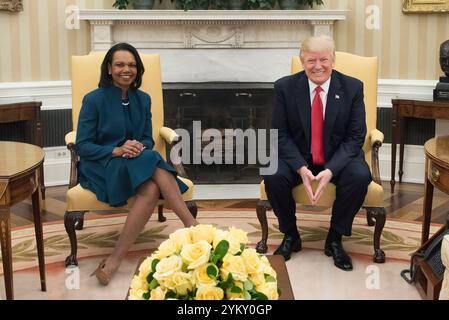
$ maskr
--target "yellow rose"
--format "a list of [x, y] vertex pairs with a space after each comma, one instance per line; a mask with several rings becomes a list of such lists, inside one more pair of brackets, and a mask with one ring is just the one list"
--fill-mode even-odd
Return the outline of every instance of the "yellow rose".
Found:
[[171, 239], [174, 243], [176, 247], [176, 251], [179, 253], [184, 245], [186, 244], [190, 244], [192, 243], [191, 238], [191, 230], [188, 228], [183, 228], [177, 230], [171, 234], [170, 233], [169, 239]]
[[279, 297], [277, 289], [277, 282], [268, 282], [263, 285], [259, 286], [256, 287], [256, 290], [266, 295], [269, 300], [278, 300]]
[[241, 244], [247, 245], [248, 243], [248, 241], [247, 232], [244, 231], [240, 229], [234, 228], [236, 227], [231, 227], [229, 230], [229, 234], [230, 238], [236, 239], [236, 241], [237, 241]]
[[128, 297], [128, 300], [144, 300], [143, 298], [143, 294], [147, 292], [146, 290], [136, 289], [130, 289], [130, 293]]
[[244, 282], [246, 281], [248, 276], [243, 258], [240, 256], [235, 256], [228, 254], [223, 258], [223, 263], [221, 269], [222, 277], [223, 279], [227, 279], [229, 271], [231, 274], [232, 272], [232, 275], [235, 280]]
[[212, 244], [215, 250], [220, 241], [225, 240], [229, 241], [228, 240], [228, 236], [229, 232], [224, 230], [218, 229], [216, 229], [214, 238]]
[[181, 271], [183, 263], [181, 257], [176, 255], [171, 256], [163, 259], [158, 263], [156, 267], [156, 271], [153, 276], [156, 280], [160, 281], [171, 276], [176, 272]]
[[165, 299], [165, 295], [167, 291], [160, 286], [158, 286], [150, 292], [150, 295], [149, 300], [163, 300]]
[[195, 277], [195, 282], [199, 285], [215, 285], [217, 281], [217, 280], [212, 278], [208, 276], [207, 271], [207, 267], [213, 264], [209, 263], [206, 263], [197, 268], [193, 271], [194, 279]]
[[226, 295], [228, 299], [234, 299], [232, 300], [240, 299], [244, 299], [244, 293], [243, 289], [244, 287], [243, 283], [239, 281], [235, 281], [235, 286], [239, 287], [242, 291], [239, 293], [235, 293], [231, 292], [231, 289], [233, 288], [228, 288], [226, 291]]
[[187, 291], [193, 291], [192, 275], [187, 273], [181, 272], [176, 272], [171, 278], [172, 282], [174, 286], [174, 290], [177, 294], [182, 296], [187, 294], [188, 292]]
[[148, 291], [148, 284], [146, 280], [147, 279], [142, 279], [142, 278], [138, 276], [134, 276], [131, 282], [130, 288], [136, 290], [143, 290]]
[[206, 241], [210, 244], [211, 244], [214, 238], [216, 229], [211, 225], [200, 224], [190, 228], [192, 243], [195, 243], [202, 240]]
[[205, 286], [199, 286], [198, 290], [197, 290], [195, 299], [198, 300], [222, 300], [224, 296], [224, 293], [222, 289], [218, 287], [207, 285]]
[[180, 254], [184, 263], [188, 264], [188, 269], [194, 269], [208, 262], [209, 260], [211, 249], [211, 245], [204, 240], [201, 240], [192, 244], [188, 244], [183, 247]]
[[248, 274], [252, 274], [259, 273], [263, 272], [264, 266], [264, 265], [261, 261], [259, 256], [255, 249], [251, 248], [248, 248], [243, 251], [241, 255], [245, 263], [246, 269]]
[[152, 265], [152, 263], [155, 258], [152, 255], [151, 257], [147, 257], [141, 264], [139, 268], [139, 277], [143, 278], [141, 279], [146, 279], [146, 278], [150, 272], [151, 273], [153, 271], [151, 267]]
[[174, 241], [170, 239], [167, 239], [160, 244], [157, 251], [152, 255], [153, 257], [161, 260], [162, 259], [170, 256], [173, 254], [177, 253], [177, 247]]
[[266, 264], [265, 264], [263, 269], [263, 273], [266, 274], [270, 275], [276, 279], [277, 279], [277, 275], [275, 270], [270, 266], [272, 265]]
[[265, 284], [265, 277], [263, 273], [254, 273], [249, 276], [249, 280], [257, 287], [257, 286], [261, 286]]
[[215, 236], [213, 242], [213, 248], [215, 249], [219, 243], [220, 241], [224, 240], [228, 241], [229, 245], [229, 249], [228, 252], [229, 254], [234, 255], [239, 252], [240, 252], [240, 247], [241, 243], [240, 241], [240, 237], [238, 237], [231, 235], [229, 231], [225, 231], [223, 230], [217, 229], [215, 233]]

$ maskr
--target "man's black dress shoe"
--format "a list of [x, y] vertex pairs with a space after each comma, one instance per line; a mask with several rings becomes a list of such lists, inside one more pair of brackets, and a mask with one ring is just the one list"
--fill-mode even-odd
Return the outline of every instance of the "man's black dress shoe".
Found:
[[300, 237], [296, 238], [289, 235], [285, 235], [281, 244], [274, 252], [273, 254], [276, 255], [282, 255], [287, 262], [290, 258], [292, 250], [294, 252], [298, 252], [302, 249], [302, 245]]
[[328, 243], [326, 241], [325, 248], [325, 254], [328, 256], [332, 256], [334, 261], [334, 265], [343, 270], [347, 271], [351, 271], [353, 268], [351, 259], [347, 254], [343, 248], [341, 241], [335, 241]]

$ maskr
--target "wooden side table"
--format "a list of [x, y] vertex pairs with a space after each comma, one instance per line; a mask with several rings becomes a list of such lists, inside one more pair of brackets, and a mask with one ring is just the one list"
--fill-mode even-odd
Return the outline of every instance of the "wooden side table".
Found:
[[12, 261], [11, 238], [10, 211], [11, 206], [18, 203], [31, 196], [38, 256], [41, 285], [42, 291], [46, 291], [44, 251], [42, 226], [40, 217], [41, 213], [39, 191], [39, 171], [44, 160], [44, 152], [40, 147], [24, 143], [0, 141], [0, 238], [2, 254], [6, 298], [11, 301], [14, 297], [13, 290], [13, 274]]
[[[26, 122], [26, 142], [42, 147], [43, 147], [43, 136], [41, 118], [40, 113], [41, 101], [12, 101], [7, 103], [0, 103], [0, 123], [10, 123], [24, 121]], [[45, 199], [45, 190], [44, 179], [43, 164], [40, 169], [40, 187], [42, 195], [42, 199]], [[32, 139], [33, 135], [34, 131], [34, 139]]]
[[424, 244], [429, 238], [429, 232], [432, 210], [433, 192], [435, 187], [449, 195], [449, 136], [435, 137], [427, 141], [424, 146], [426, 158], [425, 179], [423, 212], [424, 218], [422, 229], [422, 233], [421, 244]]
[[399, 137], [400, 150], [399, 161], [399, 182], [402, 182], [403, 170], [404, 146], [406, 127], [407, 123], [405, 118], [437, 119], [449, 119], [449, 102], [441, 101], [428, 101], [405, 99], [393, 99], [392, 102], [393, 109], [391, 130], [392, 138], [391, 145], [392, 149], [391, 156], [391, 178], [390, 182], [391, 186], [391, 193], [394, 193], [395, 180], [396, 158], [396, 148]]

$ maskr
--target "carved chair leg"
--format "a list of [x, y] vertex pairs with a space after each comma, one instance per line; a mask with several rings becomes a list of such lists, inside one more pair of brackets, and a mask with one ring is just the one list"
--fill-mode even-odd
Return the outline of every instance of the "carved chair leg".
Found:
[[256, 247], [256, 251], [259, 253], [266, 253], [268, 249], [267, 244], [268, 235], [268, 231], [267, 214], [266, 215], [267, 210], [271, 209], [271, 207], [268, 200], [259, 200], [257, 204], [256, 210], [257, 216], [261, 226], [262, 234], [262, 239], [257, 243]]
[[377, 263], [385, 263], [385, 255], [384, 251], [380, 249], [380, 240], [382, 233], [386, 220], [386, 212], [385, 208], [375, 207], [377, 208], [371, 207], [366, 208], [368, 214], [371, 218], [375, 220], [375, 226], [373, 244], [374, 242], [374, 250], [373, 261]]
[[164, 208], [163, 204], [162, 204], [158, 206], [158, 221], [161, 222], [165, 222], [166, 220], [166, 218], [163, 213], [163, 208]]
[[85, 211], [81, 211], [71, 212], [66, 211], [64, 217], [64, 225], [70, 241], [71, 249], [70, 255], [66, 258], [65, 263], [65, 267], [72, 265], [78, 265], [76, 257], [77, 253], [77, 243], [76, 230], [82, 230], [83, 226], [84, 218]]
[[195, 201], [186, 201], [187, 208], [188, 208], [194, 218], [196, 219], [197, 215], [197, 210], [198, 212], [197, 206]]
[[368, 210], [368, 208], [365, 208], [366, 210], [367, 225], [370, 226], [374, 226], [376, 222], [375, 218], [374, 218], [372, 210]]

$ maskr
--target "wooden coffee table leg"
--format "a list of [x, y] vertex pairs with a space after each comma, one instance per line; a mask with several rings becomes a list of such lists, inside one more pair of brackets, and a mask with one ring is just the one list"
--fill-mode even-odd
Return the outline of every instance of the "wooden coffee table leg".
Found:
[[41, 290], [46, 292], [45, 268], [43, 237], [43, 234], [41, 220], [41, 214], [39, 194], [39, 188], [38, 186], [32, 195], [32, 202], [34, 222], [37, 247], [39, 266], [40, 277], [41, 283]]
[[7, 300], [14, 300], [13, 284], [12, 261], [11, 238], [10, 217], [10, 211], [8, 207], [0, 207], [0, 237], [2, 256], [3, 266], [6, 297]]

